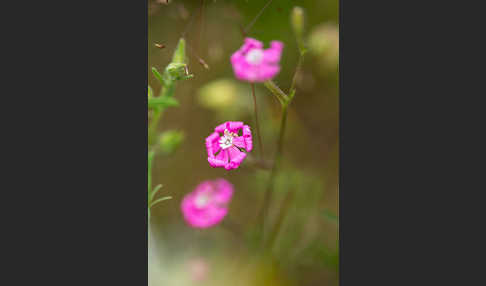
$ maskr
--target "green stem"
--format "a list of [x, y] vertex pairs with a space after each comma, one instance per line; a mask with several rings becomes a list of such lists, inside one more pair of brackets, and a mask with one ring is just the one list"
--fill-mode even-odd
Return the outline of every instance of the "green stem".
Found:
[[162, 111], [161, 109], [157, 109], [153, 111], [153, 115], [151, 121], [149, 125], [148, 132], [148, 142], [149, 146], [153, 145], [154, 143], [155, 138], [158, 125], [159, 122], [163, 112]]
[[261, 136], [258, 117], [257, 101], [255, 91], [255, 87], [254, 83], [251, 83], [252, 93], [254, 104], [254, 108], [256, 127], [257, 135], [259, 144], [260, 160], [263, 160], [263, 154], [264, 154]]
[[243, 31], [243, 35], [246, 36], [253, 25], [256, 21], [262, 14], [264, 11], [273, 0], [269, 0], [259, 12], [254, 18]]
[[264, 196], [263, 206], [260, 212], [260, 218], [262, 230], [262, 233], [264, 233], [265, 227], [265, 220], [267, 217], [268, 211], [273, 194], [274, 187], [277, 171], [279, 167], [283, 148], [283, 142], [285, 134], [285, 130], [287, 117], [287, 109], [288, 105], [283, 103], [282, 108], [282, 118], [280, 127], [279, 138], [277, 144], [277, 149], [275, 157], [271, 171], [269, 182]]
[[290, 206], [291, 201], [293, 200], [294, 194], [294, 190], [289, 190], [291, 191], [288, 191], [282, 203], [274, 228], [269, 237], [268, 244], [268, 249], [271, 249], [274, 243], [279, 232], [285, 217]]
[[282, 106], [288, 103], [289, 98], [274, 82], [270, 80], [271, 81], [266, 81], [264, 82], [264, 86], [271, 91], [273, 95], [275, 95], [281, 104]]
[[301, 52], [299, 57], [297, 65], [296, 70], [293, 77], [291, 86], [289, 92], [289, 94], [292, 94], [292, 90], [293, 92], [295, 89], [295, 87], [297, 76], [301, 69], [302, 64], [304, 57], [304, 53], [306, 52]]

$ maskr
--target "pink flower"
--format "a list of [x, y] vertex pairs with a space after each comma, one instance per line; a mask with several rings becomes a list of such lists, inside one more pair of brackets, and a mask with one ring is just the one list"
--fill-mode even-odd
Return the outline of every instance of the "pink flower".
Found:
[[207, 262], [202, 258], [194, 258], [189, 261], [189, 270], [191, 278], [194, 282], [201, 282], [207, 279], [208, 278], [209, 266]]
[[235, 75], [238, 79], [251, 82], [263, 82], [272, 79], [280, 70], [279, 63], [283, 47], [283, 43], [279, 41], [272, 41], [269, 48], [264, 51], [262, 42], [259, 41], [252, 38], [245, 38], [245, 42], [243, 46], [231, 56], [231, 61]]
[[181, 208], [184, 218], [192, 227], [201, 228], [206, 228], [218, 224], [226, 215], [228, 211], [227, 206], [233, 194], [233, 185], [224, 179], [218, 179], [213, 181], [204, 181], [197, 186], [193, 191], [185, 196], [181, 204]]
[[[246, 152], [250, 152], [252, 149], [252, 137], [250, 127], [242, 122], [232, 122], [228, 121], [216, 127], [214, 132], [206, 138], [206, 145], [209, 164], [213, 167], [224, 167], [226, 170], [237, 169], [246, 156]], [[241, 129], [242, 131], [242, 136], [237, 135]]]

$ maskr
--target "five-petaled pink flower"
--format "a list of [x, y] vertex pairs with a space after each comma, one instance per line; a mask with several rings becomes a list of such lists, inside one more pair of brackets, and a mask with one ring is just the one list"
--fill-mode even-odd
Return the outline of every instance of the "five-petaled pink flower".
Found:
[[[226, 170], [237, 169], [246, 156], [246, 152], [250, 152], [252, 149], [252, 137], [250, 127], [242, 122], [234, 122], [228, 121], [216, 127], [214, 132], [206, 138], [206, 145], [209, 164], [213, 167], [224, 167]], [[241, 129], [242, 135], [238, 134]]]
[[263, 82], [272, 79], [280, 70], [279, 62], [283, 48], [283, 43], [279, 41], [272, 41], [269, 48], [264, 51], [262, 42], [252, 38], [245, 38], [245, 42], [242, 47], [231, 56], [231, 62], [236, 77], [241, 80], [252, 82]]
[[226, 216], [228, 211], [227, 206], [231, 199], [233, 192], [233, 185], [224, 179], [217, 179], [213, 181], [204, 181], [197, 186], [193, 191], [185, 196], [181, 204], [181, 210], [186, 221], [192, 226], [198, 228], [206, 228], [217, 224]]

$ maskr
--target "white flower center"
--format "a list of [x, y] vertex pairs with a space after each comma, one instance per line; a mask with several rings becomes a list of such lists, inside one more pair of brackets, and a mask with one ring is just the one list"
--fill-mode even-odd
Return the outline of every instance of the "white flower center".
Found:
[[220, 139], [219, 141], [219, 145], [223, 150], [233, 146], [233, 137], [236, 135], [232, 133], [225, 129], [224, 134]]
[[263, 58], [263, 51], [260, 49], [252, 49], [247, 53], [245, 57], [246, 61], [250, 63], [251, 64], [255, 65], [259, 64], [262, 60]]
[[195, 204], [197, 208], [203, 208], [209, 204], [210, 198], [208, 194], [202, 194], [198, 196], [197, 197], [195, 200]]

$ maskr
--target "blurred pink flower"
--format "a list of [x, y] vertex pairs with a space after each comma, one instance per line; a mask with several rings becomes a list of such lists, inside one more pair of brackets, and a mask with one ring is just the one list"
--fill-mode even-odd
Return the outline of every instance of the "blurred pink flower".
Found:
[[224, 179], [218, 179], [213, 181], [204, 181], [197, 186], [193, 191], [185, 196], [181, 204], [181, 210], [186, 221], [192, 226], [198, 228], [206, 228], [218, 224], [226, 215], [228, 211], [227, 206], [231, 199], [233, 192], [233, 185]]
[[195, 282], [201, 282], [207, 279], [208, 277], [209, 267], [206, 261], [202, 258], [194, 258], [189, 261], [189, 268], [191, 279]]
[[263, 82], [272, 79], [280, 70], [279, 62], [283, 48], [283, 43], [279, 41], [272, 41], [269, 48], [264, 51], [262, 42], [252, 38], [245, 38], [245, 42], [242, 47], [231, 56], [231, 61], [235, 75], [238, 79], [251, 82]]
[[[252, 137], [250, 127], [242, 122], [232, 122], [228, 121], [216, 127], [214, 132], [206, 138], [206, 145], [209, 164], [213, 167], [224, 167], [226, 170], [237, 169], [246, 156], [246, 152], [250, 152], [252, 149]], [[242, 129], [242, 136], [238, 136], [238, 132]]]

